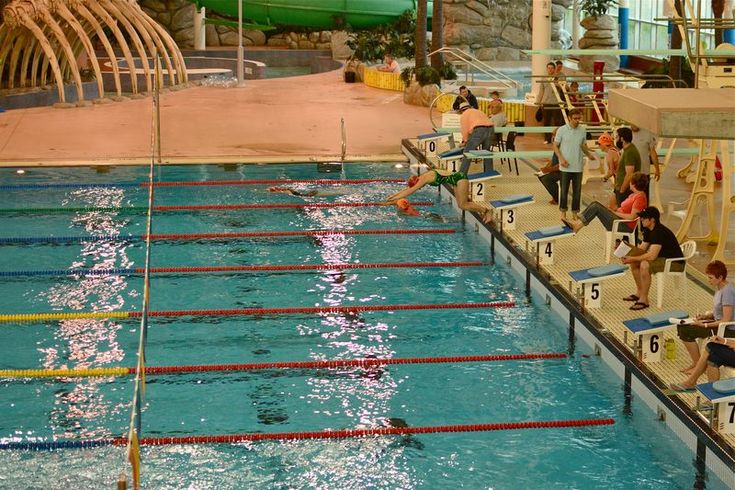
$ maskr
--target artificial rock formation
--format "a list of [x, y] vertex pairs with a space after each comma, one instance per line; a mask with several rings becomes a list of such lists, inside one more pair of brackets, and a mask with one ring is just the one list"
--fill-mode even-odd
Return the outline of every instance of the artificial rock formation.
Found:
[[[88, 68], [79, 61], [86, 60], [95, 79], [100, 97], [104, 96], [105, 90], [101, 66], [95, 52], [95, 43], [100, 42], [109, 58], [117, 97], [121, 96], [121, 61], [128, 67], [141, 66], [145, 80], [145, 90], [150, 92], [153, 87], [152, 61], [159, 56], [170, 85], [185, 83], [187, 78], [183, 57], [169, 34], [142, 11], [135, 0], [13, 0], [3, 8], [3, 22], [0, 26], [0, 87], [9, 89], [39, 87], [55, 83], [61, 104], [66, 102], [64, 86], [67, 81], [73, 82], [79, 104], [83, 106], [86, 102], [82, 85], [82, 71]], [[136, 69], [129, 72], [133, 94], [143, 92], [138, 85]]]
[[[491, 2], [480, 0], [444, 0], [444, 35], [445, 45], [471, 52], [479, 59], [487, 61], [492, 60], [518, 60], [527, 58], [520, 50], [531, 48], [531, 37], [530, 20], [532, 3], [528, 0], [495, 0]], [[573, 0], [552, 0], [552, 48], [562, 48], [561, 27], [566, 9], [571, 5]]]
[[[579, 42], [580, 49], [615, 49], [619, 46], [618, 31], [618, 25], [616, 19], [608, 15], [604, 15], [599, 17], [586, 17], [579, 23], [587, 30]], [[618, 70], [620, 64], [620, 60], [619, 56], [609, 55], [582, 55], [579, 60], [579, 70], [592, 73], [594, 61], [605, 61], [604, 72], [613, 72]]]
[[[140, 0], [141, 6], [146, 13], [165, 28], [182, 48], [192, 48], [194, 44], [194, 21], [195, 5], [187, 0]], [[207, 46], [217, 47], [222, 46], [238, 46], [238, 28], [222, 25], [206, 24], [206, 38]], [[266, 44], [266, 36], [262, 31], [252, 30], [243, 30], [243, 46], [262, 46]]]

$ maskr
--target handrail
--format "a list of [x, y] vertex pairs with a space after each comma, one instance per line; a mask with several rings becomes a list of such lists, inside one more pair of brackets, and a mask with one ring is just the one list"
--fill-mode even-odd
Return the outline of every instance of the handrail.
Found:
[[[467, 65], [472, 67], [484, 74], [490, 76], [492, 80], [500, 82], [507, 88], [519, 89], [521, 84], [511, 78], [470, 54], [458, 48], [443, 47], [430, 53], [429, 57], [437, 53], [445, 53], [454, 56]], [[465, 81], [467, 81], [467, 72], [465, 75]], [[473, 79], [474, 81], [474, 72]]]
[[344, 118], [342, 116], [341, 121], [341, 162], [344, 163], [345, 159], [347, 146], [346, 137], [346, 130]]

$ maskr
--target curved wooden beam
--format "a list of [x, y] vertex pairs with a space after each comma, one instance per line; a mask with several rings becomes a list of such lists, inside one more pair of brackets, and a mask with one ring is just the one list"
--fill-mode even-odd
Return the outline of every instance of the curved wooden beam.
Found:
[[44, 53], [50, 64], [56, 82], [60, 103], [66, 102], [64, 90], [64, 83], [58, 60], [54, 52], [48, 39], [26, 9], [33, 10], [35, 9], [27, 3], [7, 5], [4, 11], [4, 15], [6, 22], [10, 21], [16, 25], [21, 25], [29, 29], [39, 42]]
[[[30, 40], [28, 45], [25, 50], [21, 64], [19, 85], [23, 88], [26, 87], [27, 81], [29, 78], [29, 69], [31, 57], [37, 48], [38, 46], [37, 40], [34, 37], [30, 36]], [[31, 78], [31, 85], [34, 82]]]
[[185, 62], [181, 51], [167, 30], [145, 13], [140, 6], [135, 0], [128, 0], [132, 6], [139, 14], [158, 34], [160, 38], [168, 48], [177, 70], [180, 83], [186, 83], [188, 80], [188, 75], [186, 69]]
[[117, 4], [119, 11], [131, 21], [146, 40], [154, 44], [154, 49], [149, 44], [149, 50], [151, 50], [153, 60], [156, 54], [162, 57], [169, 74], [169, 81], [171, 86], [176, 86], [176, 76], [168, 53], [165, 47], [155, 31], [151, 27], [147, 22], [145, 22], [131, 6], [129, 2], [118, 0], [113, 0], [113, 4]]
[[[81, 3], [81, 2], [77, 2], [76, 10], [79, 14], [86, 22], [94, 32], [103, 45], [112, 66], [114, 82], [117, 96], [122, 97], [122, 91], [119, 66], [117, 56], [104, 30], [101, 25], [88, 9]], [[137, 88], [137, 78], [133, 72], [132, 75], [131, 86]]]
[[[111, 27], [115, 26], [116, 30], [121, 31], [117, 26], [118, 22], [123, 26], [138, 53], [146, 82], [147, 92], [152, 92], [152, 79], [150, 67], [148, 61], [148, 56], [142, 43], [136, 31], [124, 17], [115, 9], [112, 13], [102, 8], [102, 4], [109, 5], [107, 1], [100, 2], [97, 0], [83, 0], [87, 6], [93, 10], [98, 15]], [[133, 62], [129, 67], [132, 73], [136, 73], [136, 68]], [[122, 35], [122, 39], [118, 40], [119, 45], [128, 43]]]
[[38, 11], [38, 18], [44, 22], [54, 36], [60, 48], [66, 56], [66, 63], [68, 67], [68, 71], [73, 78], [77, 94], [77, 100], [80, 102], [84, 101], [84, 92], [78, 65], [76, 61], [76, 56], [70, 44], [59, 25], [48, 10], [44, 9]]
[[80, 12], [85, 11], [92, 19], [96, 14], [102, 21], [112, 32], [116, 40], [118, 45], [122, 51], [128, 67], [131, 79], [131, 89], [134, 94], [138, 94], [138, 89], [137, 76], [133, 59], [132, 54], [123, 34], [112, 17], [98, 5], [96, 0], [80, 0], [79, 8]]

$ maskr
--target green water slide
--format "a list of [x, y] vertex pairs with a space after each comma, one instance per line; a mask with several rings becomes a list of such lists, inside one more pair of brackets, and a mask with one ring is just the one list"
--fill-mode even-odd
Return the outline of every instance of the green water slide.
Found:
[[[243, 19], [251, 23], [248, 27], [252, 28], [256, 26], [265, 27], [277, 24], [284, 25], [329, 29], [336, 27], [345, 22], [356, 29], [368, 28], [394, 21], [406, 10], [416, 10], [416, 0], [242, 0], [243, 8]], [[210, 11], [232, 18], [238, 18], [238, 0], [189, 0], [193, 3]], [[432, 2], [428, 2], [428, 14], [431, 18]]]

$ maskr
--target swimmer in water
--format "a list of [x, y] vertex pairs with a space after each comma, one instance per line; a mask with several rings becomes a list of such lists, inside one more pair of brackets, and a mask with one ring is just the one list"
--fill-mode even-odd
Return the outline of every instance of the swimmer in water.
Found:
[[455, 186], [455, 195], [458, 205], [461, 209], [479, 213], [484, 223], [488, 223], [492, 221], [492, 211], [488, 208], [482, 206], [469, 200], [469, 181], [466, 174], [459, 172], [452, 172], [434, 169], [424, 173], [419, 176], [412, 176], [407, 180], [408, 188], [398, 192], [386, 198], [386, 202], [393, 203], [414, 193], [427, 185], [434, 186], [438, 186], [444, 183]]
[[300, 191], [290, 187], [273, 186], [273, 187], [268, 188], [268, 192], [277, 193], [284, 193], [300, 197], [330, 196], [336, 196], [346, 194], [345, 190], [341, 188], [326, 189], [314, 190]]

